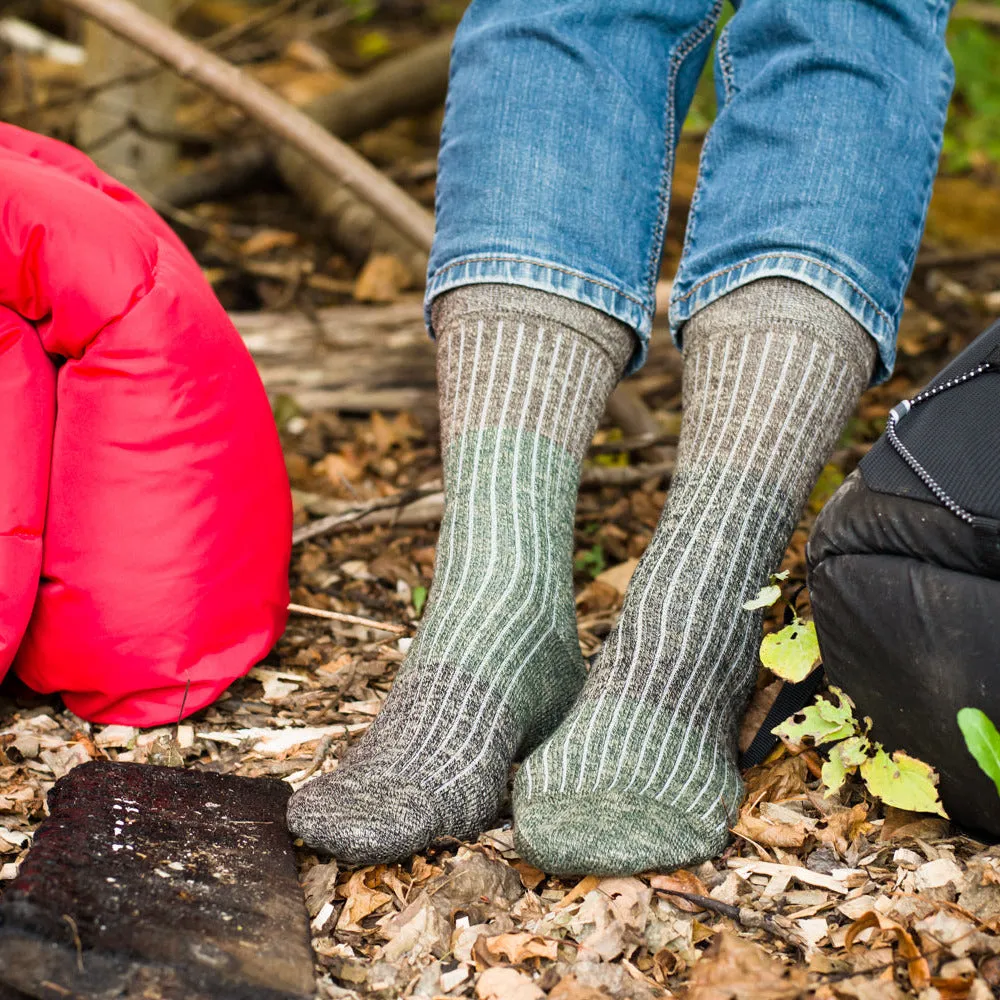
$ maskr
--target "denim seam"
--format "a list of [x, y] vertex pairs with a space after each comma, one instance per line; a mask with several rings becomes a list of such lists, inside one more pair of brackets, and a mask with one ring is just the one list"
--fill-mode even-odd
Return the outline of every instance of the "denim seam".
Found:
[[719, 269], [706, 276], [685, 293], [674, 297], [673, 303], [683, 303], [704, 286], [731, 272], [765, 260], [786, 259], [799, 260], [822, 268], [844, 282], [869, 305], [880, 318], [891, 326], [895, 325], [892, 318], [854, 281], [841, 271], [813, 256], [788, 252], [779, 252], [760, 255], [744, 259], [723, 269]]
[[641, 301], [623, 290], [619, 287], [581, 272], [545, 261], [516, 255], [467, 255], [449, 263], [435, 271], [431, 279], [436, 280], [448, 270], [472, 263], [508, 262], [525, 264], [544, 268], [571, 276], [606, 289], [630, 301], [644, 312], [649, 312]]
[[729, 29], [732, 21], [721, 32], [716, 51], [716, 57], [722, 73], [722, 77], [725, 103], [729, 103], [736, 91], [734, 72], [731, 53], [729, 47]]
[[652, 236], [649, 253], [649, 263], [647, 269], [647, 291], [653, 297], [658, 273], [669, 210], [670, 193], [675, 149], [676, 115], [676, 82], [685, 60], [704, 40], [714, 29], [722, 10], [723, 0], [714, 0], [709, 13], [681, 40], [671, 57], [666, 97], [667, 107], [667, 117], [665, 133], [666, 142], [657, 199], [657, 219]]

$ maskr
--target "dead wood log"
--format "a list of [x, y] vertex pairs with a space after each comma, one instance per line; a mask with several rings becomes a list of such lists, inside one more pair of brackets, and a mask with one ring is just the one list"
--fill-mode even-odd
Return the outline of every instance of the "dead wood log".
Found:
[[352, 149], [328, 133], [319, 125], [259, 82], [139, 9], [128, 0], [62, 0], [66, 5], [92, 18], [107, 28], [243, 110], [279, 138], [301, 150], [322, 168], [337, 177], [363, 200], [377, 209], [385, 218], [418, 247], [429, 247], [433, 234], [433, 219], [429, 213]]
[[[300, 109], [339, 138], [349, 140], [400, 117], [425, 113], [443, 102], [447, 88], [448, 64], [452, 35], [448, 34], [402, 56], [389, 60], [344, 88], [309, 102]], [[259, 140], [221, 154], [205, 166], [179, 177], [161, 192], [163, 199], [174, 206], [183, 207], [244, 189], [275, 167], [272, 149], [266, 140]], [[289, 185], [296, 190], [299, 177], [306, 184], [305, 172], [313, 168], [309, 162], [293, 156], [284, 158], [282, 174]], [[310, 186], [302, 191], [304, 199], [314, 197]], [[337, 184], [331, 177], [327, 183]]]
[[313, 319], [299, 314], [238, 313], [229, 314], [255, 360], [270, 396], [290, 395], [304, 408], [366, 413], [373, 411], [411, 410], [420, 421], [436, 421], [435, 350], [424, 328], [421, 299], [407, 297], [393, 304], [378, 307], [354, 305], [319, 310]]

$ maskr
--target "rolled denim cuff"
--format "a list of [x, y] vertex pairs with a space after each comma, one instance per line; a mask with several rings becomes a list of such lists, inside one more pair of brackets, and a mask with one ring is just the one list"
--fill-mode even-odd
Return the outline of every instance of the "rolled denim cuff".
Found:
[[779, 276], [798, 280], [823, 293], [849, 313], [875, 340], [878, 350], [878, 358], [871, 385], [881, 384], [891, 376], [895, 359], [898, 317], [892, 317], [883, 309], [854, 281], [831, 264], [809, 255], [792, 252], [772, 252], [755, 256], [713, 272], [705, 277], [675, 285], [671, 299], [669, 315], [671, 333], [677, 346], [681, 346], [683, 324], [695, 314], [730, 291], [759, 279]]
[[631, 374], [640, 368], [646, 359], [653, 315], [637, 298], [605, 281], [551, 261], [508, 254], [478, 254], [458, 258], [438, 268], [429, 276], [424, 299], [424, 315], [428, 331], [434, 336], [431, 314], [432, 303], [437, 296], [451, 289], [470, 284], [507, 284], [536, 289], [558, 295], [602, 311], [632, 328], [637, 338], [636, 349], [628, 364], [625, 374]]

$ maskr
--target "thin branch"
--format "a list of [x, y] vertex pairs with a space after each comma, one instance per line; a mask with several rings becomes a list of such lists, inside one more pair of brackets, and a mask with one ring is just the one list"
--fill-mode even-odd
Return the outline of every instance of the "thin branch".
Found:
[[404, 636], [410, 633], [411, 627], [380, 622], [367, 618], [290, 603], [288, 607], [289, 612], [314, 617], [360, 626]]
[[798, 950], [803, 951], [803, 943], [796, 935], [777, 924], [772, 917], [747, 907], [737, 907], [705, 896], [672, 889], [656, 888], [655, 891], [681, 898], [708, 911], [727, 917], [745, 928], [763, 930]]
[[351, 189], [363, 200], [378, 210], [419, 248], [429, 249], [433, 235], [433, 218], [427, 211], [347, 145], [339, 141], [315, 122], [256, 80], [125, 0], [63, 0], [64, 4], [94, 19], [112, 32], [126, 39], [176, 70], [181, 77], [189, 78], [240, 108], [274, 134], [296, 148]]

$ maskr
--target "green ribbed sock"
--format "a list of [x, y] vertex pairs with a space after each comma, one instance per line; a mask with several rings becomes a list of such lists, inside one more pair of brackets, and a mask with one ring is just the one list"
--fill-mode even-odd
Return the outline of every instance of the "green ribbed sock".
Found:
[[575, 705], [553, 736], [530, 756], [517, 775], [514, 792], [515, 839], [522, 856], [547, 872], [616, 874], [677, 867], [720, 854], [741, 804], [742, 786], [736, 762], [736, 728], [755, 679], [763, 613], [743, 610], [778, 564], [811, 487], [871, 374], [875, 343], [847, 313], [821, 293], [790, 279], [763, 279], [730, 293], [695, 316], [684, 330], [684, 412], [676, 473], [661, 520], [628, 588], [621, 615]]
[[515, 754], [526, 751], [550, 734], [573, 702], [586, 676], [578, 642], [572, 586], [573, 525], [581, 459], [612, 390], [634, 346], [630, 330], [600, 312], [551, 294], [510, 286], [464, 286], [439, 298], [434, 307], [445, 476], [445, 508], [427, 613], [383, 709], [363, 737], [334, 771], [307, 784], [290, 799], [288, 822], [295, 835], [349, 863], [390, 862], [408, 857], [439, 837], [474, 838], [495, 819]]

